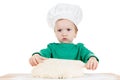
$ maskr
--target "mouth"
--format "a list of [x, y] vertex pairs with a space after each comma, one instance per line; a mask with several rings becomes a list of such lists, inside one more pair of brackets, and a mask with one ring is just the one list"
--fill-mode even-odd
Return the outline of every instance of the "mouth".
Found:
[[66, 41], [68, 39], [66, 38], [62, 38], [63, 41]]

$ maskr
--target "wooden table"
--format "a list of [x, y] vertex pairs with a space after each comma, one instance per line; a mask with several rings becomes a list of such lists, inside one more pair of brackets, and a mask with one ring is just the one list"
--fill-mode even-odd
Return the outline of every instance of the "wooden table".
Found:
[[[59, 79], [62, 80], [120, 80], [120, 75], [115, 74], [111, 73], [84, 73], [86, 74], [82, 77], [78, 78], [64, 79]], [[3, 76], [0, 77], [0, 80], [60, 80], [58, 79], [47, 79], [37, 78], [33, 78], [31, 74], [18, 73], [16, 74], [7, 74]]]

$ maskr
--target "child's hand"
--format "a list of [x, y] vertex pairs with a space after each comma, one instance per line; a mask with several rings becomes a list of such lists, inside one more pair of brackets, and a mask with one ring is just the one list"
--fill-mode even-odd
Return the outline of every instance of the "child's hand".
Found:
[[88, 61], [86, 65], [85, 66], [87, 69], [94, 70], [97, 68], [98, 64], [98, 62], [95, 57], [91, 57]]
[[29, 60], [29, 63], [33, 66], [35, 66], [44, 60], [48, 58], [43, 57], [38, 54], [34, 54]]

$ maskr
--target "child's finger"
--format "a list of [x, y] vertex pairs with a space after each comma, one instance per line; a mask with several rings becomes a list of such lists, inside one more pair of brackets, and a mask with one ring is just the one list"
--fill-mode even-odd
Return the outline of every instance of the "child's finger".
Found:
[[90, 65], [89, 67], [90, 63], [89, 62], [84, 66], [88, 69], [90, 69]]
[[97, 67], [98, 65], [98, 62], [95, 62], [93, 68], [94, 71]]
[[90, 68], [88, 69], [92, 70], [94, 65], [94, 62], [91, 61], [89, 66]]
[[35, 66], [36, 64], [36, 63], [33, 57], [32, 56], [29, 60], [29, 61], [31, 65], [31, 66]]
[[35, 57], [34, 59], [33, 57], [32, 62], [33, 66], [37, 65], [38, 63]]

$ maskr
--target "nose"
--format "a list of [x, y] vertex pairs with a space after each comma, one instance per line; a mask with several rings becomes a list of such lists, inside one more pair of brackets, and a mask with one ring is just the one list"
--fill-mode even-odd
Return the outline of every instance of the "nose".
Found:
[[67, 35], [67, 31], [65, 30], [63, 30], [62, 33], [63, 36], [66, 36]]

